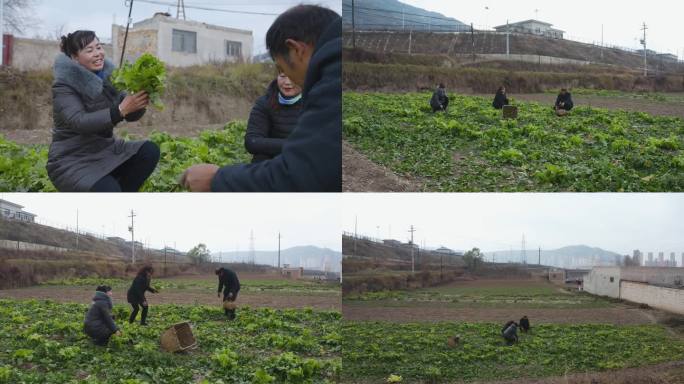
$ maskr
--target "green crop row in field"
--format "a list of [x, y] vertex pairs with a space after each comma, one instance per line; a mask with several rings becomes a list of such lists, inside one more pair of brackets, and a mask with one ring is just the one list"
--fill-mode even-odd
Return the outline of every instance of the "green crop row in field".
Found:
[[550, 107], [536, 103], [518, 103], [519, 115], [517, 120], [502, 120], [500, 111], [491, 108], [491, 99], [452, 95], [448, 113], [432, 113], [429, 106], [430, 94], [394, 94], [345, 92], [343, 96], [343, 136], [373, 161], [386, 166], [397, 173], [418, 180], [430, 191], [684, 191], [684, 120], [672, 117], [658, 117], [638, 112], [613, 111], [577, 106], [567, 117], [557, 118]]
[[[340, 285], [336, 284], [313, 281], [295, 280], [279, 280], [257, 279], [241, 280], [241, 291], [246, 292], [263, 292], [312, 293], [327, 293], [336, 295], [340, 295]], [[200, 289], [214, 291], [218, 288], [218, 281], [211, 279], [152, 279], [152, 285], [157, 289], [163, 290], [170, 289], [176, 289], [180, 290], [189, 289]], [[132, 279], [104, 278], [70, 278], [68, 279], [55, 279], [47, 281], [42, 285], [71, 286], [96, 287], [99, 285], [107, 285], [118, 288], [127, 288], [132, 283]]]
[[353, 305], [384, 306], [410, 306], [428, 303], [441, 303], [450, 307], [470, 307], [474, 308], [487, 307], [501, 308], [505, 307], [526, 308], [598, 308], [610, 306], [610, 302], [604, 299], [586, 294], [566, 294], [558, 292], [528, 293], [519, 292], [514, 288], [505, 293], [491, 293], [475, 290], [471, 291], [467, 289], [463, 291], [454, 290], [442, 291], [431, 288], [409, 291], [392, 291], [366, 292], [362, 294], [344, 295], [345, 303]]
[[[187, 138], [173, 137], [165, 133], [154, 132], [148, 138], [160, 147], [161, 157], [157, 167], [141, 190], [148, 192], [168, 192], [181, 190], [178, 182], [181, 175], [189, 166], [200, 163], [209, 163], [221, 166], [249, 162], [250, 156], [244, 148], [245, 122], [230, 122], [222, 130], [202, 132], [197, 138]], [[5, 140], [0, 135], [0, 191], [17, 192], [56, 191], [47, 175], [46, 166], [48, 147], [42, 145], [24, 146]]]
[[[521, 334], [518, 344], [506, 346], [500, 334], [501, 324], [452, 323], [421, 324], [393, 324], [378, 322], [344, 322], [342, 327], [343, 339], [343, 380], [352, 382], [358, 380], [365, 382], [397, 381], [410, 382], [439, 382], [542, 377], [589, 370], [601, 370], [637, 366], [680, 359], [684, 351], [684, 342], [670, 338], [662, 327], [653, 325], [629, 326], [597, 325], [538, 325], [528, 334]], [[453, 347], [447, 343], [448, 337], [460, 335], [460, 345]]]
[[[49, 301], [22, 301], [0, 300], [0, 383], [109, 383], [135, 384], [150, 383], [322, 383], [338, 381], [341, 369], [341, 352], [340, 313], [294, 309], [282, 310], [239, 308], [236, 321], [227, 322], [220, 307], [160, 305], [151, 308], [148, 326], [130, 325], [126, 320], [129, 309], [115, 305], [114, 312], [124, 335], [113, 337], [108, 347], [97, 347], [89, 341], [82, 331], [82, 323], [87, 306], [82, 304], [60, 304]], [[168, 326], [181, 321], [190, 321], [199, 347], [191, 352], [175, 354], [163, 352], [159, 349], [159, 337]]]

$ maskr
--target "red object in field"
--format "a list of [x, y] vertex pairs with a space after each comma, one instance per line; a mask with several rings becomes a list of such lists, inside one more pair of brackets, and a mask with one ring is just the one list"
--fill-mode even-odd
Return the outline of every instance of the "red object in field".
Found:
[[3, 61], [2, 61], [4, 66], [12, 66], [12, 57], [14, 37], [15, 36], [6, 34], [2, 36], [3, 40], [3, 51], [2, 53]]

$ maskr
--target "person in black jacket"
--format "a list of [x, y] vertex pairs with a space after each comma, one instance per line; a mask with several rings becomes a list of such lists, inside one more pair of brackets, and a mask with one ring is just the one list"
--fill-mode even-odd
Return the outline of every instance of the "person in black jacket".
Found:
[[121, 332], [115, 323], [111, 312], [113, 307], [111, 298], [112, 290], [110, 286], [98, 286], [95, 293], [92, 303], [86, 314], [84, 321], [84, 331], [93, 341], [97, 345], [103, 346], [107, 345], [112, 335], [121, 335]]
[[433, 94], [430, 103], [433, 113], [439, 111], [447, 111], [449, 100], [445, 87], [446, 84], [440, 83], [438, 87]]
[[501, 333], [506, 342], [509, 346], [513, 344], [518, 341], [517, 330], [518, 324], [513, 321], [508, 321], [504, 326]]
[[302, 86], [303, 106], [295, 128], [283, 145], [281, 154], [272, 159], [247, 165], [221, 167], [209, 164], [194, 165], [186, 170], [181, 179], [181, 184], [191, 191], [238, 192], [341, 192], [342, 177], [341, 108], [341, 25], [341, 17], [332, 10], [314, 5], [298, 5], [281, 14], [267, 32], [266, 45], [279, 70], [284, 73], [296, 84]]
[[151, 281], [151, 277], [153, 273], [153, 267], [149, 266], [144, 266], [139, 271], [127, 293], [127, 299], [133, 309], [129, 319], [129, 323], [134, 323], [140, 308], [142, 306], [141, 325], [147, 325], [146, 320], [148, 312], [148, 304], [145, 297], [145, 292], [148, 291], [155, 293], [159, 292], [150, 286]]
[[[227, 301], [234, 302], [237, 298], [240, 288], [240, 283], [236, 273], [230, 269], [221, 267], [215, 270], [215, 273], [218, 277], [219, 283], [217, 297], [221, 297], [221, 292], [223, 292], [223, 302]], [[229, 320], [233, 320], [235, 317], [235, 309], [224, 309], [225, 313]]]
[[284, 73], [280, 73], [277, 78], [269, 86], [266, 94], [257, 99], [250, 113], [245, 138], [245, 147], [253, 156], [252, 161], [253, 163], [273, 158], [281, 153], [283, 144], [289, 135], [296, 126], [298, 117], [302, 107], [302, 89], [292, 82]]
[[502, 109], [503, 107], [504, 106], [509, 104], [509, 101], [506, 94], [506, 90], [504, 86], [500, 86], [495, 95], [495, 97], [492, 104], [495, 109]]
[[[567, 91], [567, 89], [563, 88], [557, 97], [554, 107], [555, 110], [558, 115], [563, 115], [570, 111], [574, 106], [570, 92]], [[565, 112], [559, 112], [563, 110]]]
[[529, 320], [527, 316], [523, 316], [520, 320], [519, 323], [520, 327], [523, 332], [528, 332], [530, 329], [530, 325]]

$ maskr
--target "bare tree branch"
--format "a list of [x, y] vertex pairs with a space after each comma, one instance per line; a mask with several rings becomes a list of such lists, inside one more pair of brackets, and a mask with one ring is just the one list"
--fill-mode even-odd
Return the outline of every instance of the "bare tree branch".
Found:
[[37, 0], [5, 0], [4, 5], [4, 20], [5, 32], [12, 32], [18, 34], [23, 33], [29, 25], [34, 25], [38, 23], [38, 20], [29, 14]]

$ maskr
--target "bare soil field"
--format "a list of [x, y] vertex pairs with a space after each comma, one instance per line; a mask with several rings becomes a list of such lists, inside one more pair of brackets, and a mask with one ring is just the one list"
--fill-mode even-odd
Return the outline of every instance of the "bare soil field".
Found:
[[420, 183], [403, 178], [397, 175], [388, 169], [380, 165], [374, 163], [365, 156], [357, 151], [350, 145], [344, 141], [342, 142], [343, 170], [343, 192], [415, 192], [420, 190]]

